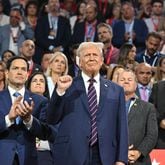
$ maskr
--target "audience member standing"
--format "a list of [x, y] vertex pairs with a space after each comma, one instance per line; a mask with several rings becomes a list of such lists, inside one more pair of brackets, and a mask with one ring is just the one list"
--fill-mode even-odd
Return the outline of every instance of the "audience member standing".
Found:
[[98, 23], [97, 29], [98, 33], [98, 37], [99, 41], [103, 43], [104, 45], [104, 49], [103, 47], [104, 53], [104, 63], [109, 66], [111, 64], [116, 64], [119, 56], [119, 50], [115, 47], [112, 45], [112, 40], [113, 34], [111, 26], [105, 23], [100, 23], [99, 25]]
[[25, 23], [31, 26], [34, 31], [37, 24], [37, 20], [39, 12], [38, 2], [35, 0], [30, 0], [26, 3], [25, 10], [25, 17], [24, 19]]
[[[137, 50], [137, 52], [139, 52], [145, 49], [144, 44], [145, 44], [145, 40], [148, 33], [148, 30], [146, 25], [144, 21], [135, 18], [135, 12], [133, 7], [131, 3], [126, 1], [122, 5], [121, 12], [122, 10], [122, 20], [118, 21], [113, 27], [113, 38], [112, 42], [114, 45], [115, 46], [119, 48], [126, 42], [128, 42], [132, 43], [136, 46]], [[142, 29], [144, 30], [141, 30]]]
[[141, 63], [140, 65], [139, 63], [135, 69], [135, 72], [137, 80], [137, 86], [136, 93], [139, 98], [144, 101], [148, 102], [152, 89], [152, 84], [151, 80], [152, 76], [152, 69], [150, 65], [146, 63]]
[[24, 57], [27, 61], [28, 60], [29, 65], [28, 76], [29, 76], [33, 73], [37, 71], [42, 71], [42, 70], [41, 66], [35, 63], [34, 64], [33, 58], [35, 50], [35, 45], [33, 41], [31, 40], [25, 40], [22, 44], [20, 48], [20, 56]]
[[6, 64], [7, 64], [7, 61], [12, 57], [16, 56], [14, 52], [10, 50], [5, 50], [2, 55], [2, 57], [1, 57], [3, 62]]
[[43, 53], [41, 61], [41, 67], [44, 73], [45, 75], [47, 70], [47, 69], [49, 65], [49, 62], [53, 54], [51, 51], [47, 51]]
[[5, 90], [6, 85], [5, 72], [6, 68], [6, 64], [2, 61], [0, 61], [0, 90], [1, 92], [4, 88]]
[[80, 1], [77, 5], [77, 9], [75, 15], [74, 15], [70, 17], [70, 21], [72, 33], [73, 33], [73, 31], [75, 24], [77, 24], [79, 22], [83, 22], [85, 20], [86, 14], [86, 2], [84, 1]]
[[53, 52], [59, 51], [63, 52], [67, 52], [71, 37], [71, 31], [70, 27], [69, 20], [59, 15], [59, 13], [60, 5], [59, 0], [49, 0], [47, 5], [48, 9], [48, 14], [39, 18], [37, 22], [36, 31], [35, 29], [36, 48], [36, 55], [34, 60], [36, 63], [40, 63], [42, 58], [41, 56], [43, 53], [43, 51], [49, 50]]
[[163, 15], [163, 0], [151, 0], [151, 5], [152, 7], [151, 14], [150, 18], [144, 19], [145, 22], [148, 28], [148, 30], [149, 32], [158, 31], [159, 24], [161, 19], [165, 19]]
[[46, 72], [48, 85], [49, 95], [50, 93], [50, 99], [51, 97], [53, 92], [59, 77], [63, 75], [69, 74], [68, 73], [68, 61], [65, 55], [61, 52], [55, 52], [52, 56], [49, 61], [49, 65]]
[[133, 44], [129, 43], [126, 43], [122, 45], [119, 51], [119, 58], [117, 63], [120, 65], [124, 66], [124, 68], [131, 69], [131, 70], [135, 70], [135, 68], [137, 65], [138, 64], [135, 60], [136, 52], [136, 48]]
[[77, 23], [74, 28], [73, 30], [72, 41], [73, 44], [80, 44], [81, 42], [88, 41], [86, 42], [91, 41], [98, 41], [97, 28], [98, 23], [99, 25], [99, 20], [97, 18], [98, 11], [97, 10], [97, 5], [92, 3], [93, 4], [87, 4], [86, 9], [86, 17], [84, 21], [82, 22]]
[[46, 110], [47, 106], [47, 99], [43, 97], [30, 92], [30, 91], [26, 90], [25, 85], [28, 75], [28, 62], [24, 58], [19, 56], [15, 56], [10, 59], [7, 64], [6, 76], [8, 85], [7, 89], [0, 92], [0, 151], [1, 154], [0, 159], [1, 164], [8, 165], [28, 165], [30, 164], [37, 165], [37, 154], [35, 140], [36, 135], [43, 139], [47, 137], [47, 132], [49, 135], [49, 129], [40, 125], [39, 119], [44, 111]]
[[160, 34], [159, 34], [156, 32], [152, 32], [150, 33], [149, 33], [146, 39], [145, 45], [146, 43], [146, 48], [145, 50], [141, 52], [136, 55], [135, 60], [139, 63], [147, 63], [151, 65], [154, 71], [155, 66], [157, 66], [158, 61], [160, 57], [165, 56], [158, 51], [160, 44], [162, 38], [161, 38]]
[[126, 110], [128, 114], [128, 126], [129, 142], [128, 159], [129, 165], [133, 164], [136, 165], [151, 165], [151, 160], [149, 154], [154, 148], [157, 141], [158, 131], [156, 115], [156, 112], [154, 106], [150, 103], [145, 102], [137, 98], [135, 92], [137, 87], [136, 78], [135, 74], [131, 71], [124, 70], [126, 71], [121, 72], [118, 78], [118, 84], [122, 86], [124, 88], [126, 104]]
[[163, 149], [165, 149], [165, 107], [164, 109], [165, 105], [164, 97], [165, 95], [165, 81], [161, 81], [159, 82], [154, 84], [152, 90], [151, 95], [149, 101], [155, 105], [157, 112], [158, 128], [158, 139], [157, 143], [156, 148]]
[[62, 76], [58, 78], [57, 87], [54, 91], [48, 108], [47, 121], [50, 124], [56, 124], [60, 123], [60, 127], [58, 129], [54, 146], [55, 154], [55, 163], [59, 165], [78, 165], [82, 164], [103, 165], [101, 164], [110, 165], [122, 165], [127, 164], [128, 159], [127, 157], [128, 145], [127, 122], [123, 89], [117, 85], [106, 79], [99, 76], [99, 71], [103, 63], [103, 43], [86, 42], [82, 42], [77, 51], [80, 58], [80, 67], [82, 71], [81, 76], [76, 77], [73, 81], [69, 75]]
[[164, 81], [165, 79], [165, 56], [160, 58], [157, 66], [156, 67], [156, 71], [154, 77], [154, 82]]
[[3, 3], [4, 2], [0, 1], [0, 26], [2, 26], [8, 24], [9, 24], [9, 15], [8, 17], [5, 13], [4, 15], [3, 9], [4, 11]]
[[[44, 74], [45, 73], [39, 72], [34, 72], [29, 78], [27, 82], [27, 89], [34, 93], [38, 94], [45, 97], [49, 98], [47, 82], [47, 80]], [[38, 165], [54, 165], [54, 163], [53, 158], [50, 146], [48, 141], [46, 140], [41, 140], [38, 138], [36, 138], [37, 155], [38, 159]], [[43, 112], [42, 118], [39, 119], [44, 122], [46, 121], [46, 115], [47, 111]]]
[[18, 54], [19, 48], [24, 40], [28, 39], [32, 39], [34, 37], [34, 33], [32, 29], [27, 25], [25, 25], [25, 23], [23, 21], [20, 10], [16, 9], [11, 9], [10, 16], [10, 24], [5, 25], [1, 27], [0, 34], [0, 58], [2, 54], [5, 50], [12, 50], [17, 56]]

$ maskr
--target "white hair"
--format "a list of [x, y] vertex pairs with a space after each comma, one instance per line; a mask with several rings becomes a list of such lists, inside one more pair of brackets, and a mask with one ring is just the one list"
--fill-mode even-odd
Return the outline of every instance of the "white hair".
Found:
[[89, 49], [87, 48], [93, 47], [97, 48], [99, 51], [101, 56], [103, 57], [103, 50], [104, 44], [100, 42], [82, 42], [79, 46], [77, 50], [77, 54], [79, 58], [83, 53], [82, 53], [84, 49]]

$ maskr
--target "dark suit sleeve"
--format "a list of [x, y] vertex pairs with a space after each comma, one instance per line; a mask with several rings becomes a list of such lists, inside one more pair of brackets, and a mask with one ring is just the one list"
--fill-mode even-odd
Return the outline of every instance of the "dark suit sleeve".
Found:
[[149, 104], [148, 107], [149, 112], [148, 114], [146, 126], [146, 132], [145, 136], [143, 140], [137, 148], [142, 154], [144, 156], [148, 155], [151, 150], [153, 149], [156, 144], [158, 135], [158, 131], [157, 122], [156, 115], [156, 111], [153, 105]]
[[58, 27], [57, 34], [56, 38], [54, 39], [50, 39], [48, 38], [50, 31], [49, 25], [48, 18], [47, 16], [43, 16], [45, 17], [42, 17], [37, 21], [37, 25], [35, 31], [36, 44], [43, 49], [48, 50], [50, 45], [54, 46], [55, 47], [62, 45], [64, 49], [65, 48], [68, 47], [69, 43], [71, 39], [71, 32], [70, 25], [68, 20], [62, 17], [59, 17]]
[[125, 42], [125, 37], [124, 39], [125, 30], [124, 23], [125, 22], [121, 21], [119, 22], [118, 22], [114, 25], [113, 30], [113, 36], [112, 41], [113, 45], [117, 47], [118, 48], [120, 48], [123, 43]]
[[0, 111], [0, 133], [1, 133], [8, 129], [6, 126], [5, 118], [4, 114]]
[[56, 135], [56, 131], [54, 127], [43, 122], [42, 122], [36, 118], [34, 116], [33, 119], [32, 125], [29, 131], [34, 135], [32, 136], [35, 136], [41, 139], [42, 140], [49, 140], [50, 142], [54, 142], [54, 139]]
[[56, 87], [55, 89], [49, 103], [47, 113], [47, 123], [49, 124], [53, 124], [53, 125], [58, 123], [62, 117], [63, 116], [64, 102], [64, 97], [66, 96], [58, 96], [57, 92], [56, 91]]
[[[143, 20], [135, 20], [135, 25], [134, 26], [135, 29], [134, 30], [136, 34], [135, 41], [134, 39], [134, 44], [138, 47], [144, 47], [146, 38], [148, 33], [148, 29], [144, 21]], [[137, 21], [139, 22], [137, 23], [136, 24]], [[144, 30], [141, 30], [142, 29]]]
[[128, 159], [128, 127], [127, 116], [125, 106], [125, 100], [124, 93], [123, 89], [122, 89], [119, 96], [120, 98], [119, 108], [118, 121], [117, 120], [118, 124], [118, 135], [117, 133], [118, 141], [118, 156], [117, 161], [121, 161], [127, 163]]

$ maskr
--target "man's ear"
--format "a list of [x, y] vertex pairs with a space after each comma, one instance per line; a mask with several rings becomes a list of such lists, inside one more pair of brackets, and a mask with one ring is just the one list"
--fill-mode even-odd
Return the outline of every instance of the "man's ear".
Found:
[[19, 53], [22, 53], [22, 47], [19, 48]]
[[6, 69], [5, 74], [6, 79], [8, 79], [8, 69], [7, 71]]

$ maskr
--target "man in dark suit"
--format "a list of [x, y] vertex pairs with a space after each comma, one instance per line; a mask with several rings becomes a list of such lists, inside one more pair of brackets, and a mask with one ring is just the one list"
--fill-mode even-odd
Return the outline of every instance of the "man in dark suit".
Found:
[[[144, 21], [139, 19], [136, 19], [135, 16], [135, 12], [133, 6], [130, 2], [126, 1], [122, 4], [122, 9], [121, 7], [122, 13], [122, 20], [118, 21], [113, 27], [113, 36], [112, 41], [113, 45], [119, 48], [126, 42], [128, 42], [132, 43], [136, 46], [137, 50], [137, 52], [140, 52], [145, 49], [145, 45], [144, 47], [146, 37], [148, 33], [148, 29]], [[142, 29], [144, 30], [141, 30]]]
[[156, 112], [153, 105], [149, 103], [143, 101], [137, 98], [135, 93], [137, 85], [136, 78], [135, 74], [132, 71], [128, 70], [124, 70], [123, 72], [119, 74], [118, 80], [118, 84], [122, 86], [124, 88], [125, 94], [126, 105], [126, 109], [128, 113], [128, 121], [129, 133], [128, 131], [129, 137], [129, 144], [128, 159], [130, 164], [139, 165], [151, 165], [151, 161], [149, 155], [149, 154], [153, 148], [154, 148], [157, 141], [158, 129], [157, 127]]
[[145, 41], [146, 47], [147, 48], [143, 51], [139, 53], [135, 56], [135, 60], [139, 63], [147, 63], [151, 65], [153, 70], [154, 70], [158, 63], [159, 59], [163, 56], [165, 56], [165, 55], [160, 53], [159, 49], [162, 38], [160, 34], [156, 32], [150, 32], [146, 38], [146, 43]]
[[11, 50], [17, 55], [18, 55], [18, 51], [23, 41], [27, 39], [32, 39], [34, 37], [34, 33], [31, 27], [25, 24], [22, 20], [23, 19], [21, 13], [19, 9], [17, 9], [15, 8], [10, 11], [10, 24], [5, 25], [1, 27], [0, 34], [0, 59], [2, 54], [5, 50]]
[[165, 91], [165, 81], [161, 81], [159, 82], [154, 84], [152, 90], [151, 95], [149, 99], [149, 101], [155, 105], [157, 112], [158, 128], [158, 139], [156, 147], [157, 148], [165, 149], [165, 103], [164, 99]]
[[35, 44], [32, 40], [28, 39], [29, 40], [25, 40], [22, 44], [19, 50], [20, 52], [20, 56], [24, 57], [28, 61], [29, 65], [28, 77], [30, 77], [30, 75], [31, 75], [35, 72], [40, 72], [38, 71], [42, 72], [42, 70], [41, 66], [33, 61], [33, 58], [35, 54]]
[[77, 53], [80, 59], [80, 67], [82, 71], [81, 76], [76, 77], [74, 80], [68, 75], [60, 77], [57, 83], [57, 87], [54, 91], [48, 107], [47, 120], [49, 124], [59, 124], [59, 126], [55, 140], [54, 146], [55, 158], [56, 165], [81, 165], [85, 164], [98, 165], [123, 165], [127, 163], [128, 140], [127, 129], [127, 121], [123, 89], [110, 81], [103, 78], [99, 75], [99, 71], [103, 63], [103, 51], [102, 53], [103, 43], [86, 42], [82, 42], [78, 48]]
[[7, 78], [8, 85], [7, 89], [0, 92], [0, 154], [1, 152], [0, 160], [0, 164], [7, 165], [28, 165], [30, 164], [37, 165], [37, 153], [36, 149], [35, 140], [36, 135], [45, 140], [46, 136], [44, 133], [50, 133], [50, 130], [48, 129], [43, 132], [46, 127], [42, 127], [38, 119], [42, 119], [47, 107], [47, 99], [43, 97], [36, 94], [32, 93], [25, 89], [24, 85], [28, 75], [28, 62], [22, 57], [17, 56], [10, 59], [7, 64], [6, 78]]
[[73, 31], [72, 39], [72, 43], [75, 44], [79, 44], [85, 41], [96, 41], [94, 42], [98, 41], [97, 26], [100, 22], [101, 21], [97, 19], [97, 14], [98, 14], [97, 10], [97, 6], [94, 4], [88, 4], [86, 8], [86, 17], [84, 21], [82, 22], [80, 22], [76, 23]]
[[71, 31], [70, 27], [69, 20], [62, 16], [60, 16], [59, 9], [60, 5], [59, 0], [49, 0], [48, 3], [47, 8], [48, 6], [48, 14], [44, 16], [42, 16], [38, 19], [37, 24], [35, 31], [36, 47], [36, 56], [34, 56], [34, 60], [35, 62], [40, 64], [43, 52], [48, 50], [53, 52], [60, 51], [67, 53], [69, 44], [71, 37]]

